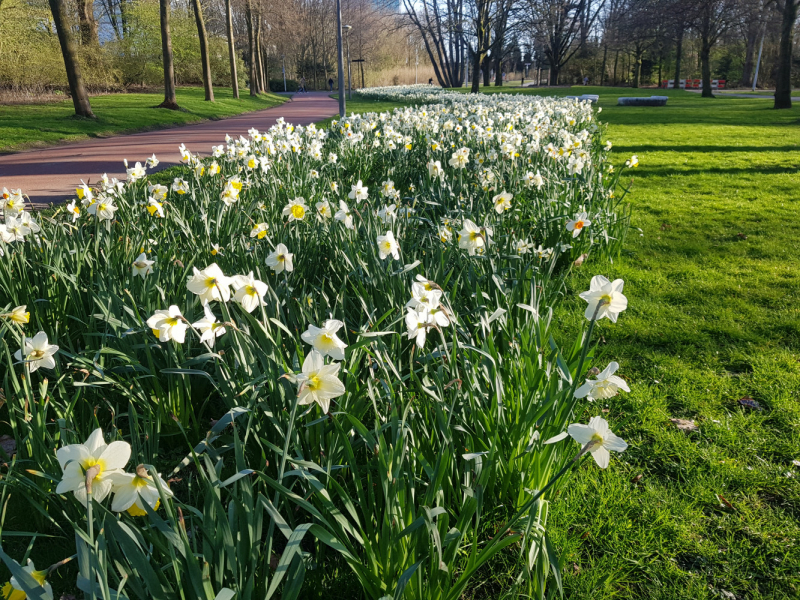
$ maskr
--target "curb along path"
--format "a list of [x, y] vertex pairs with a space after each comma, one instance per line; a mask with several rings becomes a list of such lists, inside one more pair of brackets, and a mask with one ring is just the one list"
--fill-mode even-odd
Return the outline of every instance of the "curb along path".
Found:
[[305, 94], [296, 94], [293, 99], [279, 106], [216, 121], [209, 121], [170, 129], [134, 134], [127, 134], [0, 156], [0, 188], [21, 188], [23, 193], [28, 195], [35, 206], [44, 207], [49, 203], [75, 197], [75, 189], [82, 181], [95, 183], [104, 172], [123, 181], [126, 176], [123, 160], [127, 159], [131, 165], [138, 161], [143, 162], [154, 153], [160, 162], [157, 171], [180, 163], [178, 148], [182, 142], [193, 154], [210, 155], [212, 146], [224, 143], [225, 134], [235, 137], [245, 135], [252, 126], [263, 132], [276, 123], [277, 119], [283, 117], [286, 122], [297, 125], [306, 125], [337, 114], [339, 104], [322, 92]]

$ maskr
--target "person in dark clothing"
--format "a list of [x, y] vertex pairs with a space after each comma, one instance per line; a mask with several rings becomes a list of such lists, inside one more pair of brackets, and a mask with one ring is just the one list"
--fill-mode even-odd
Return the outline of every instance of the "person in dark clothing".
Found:
[[329, 91], [333, 92], [333, 86], [334, 82], [332, 78], [329, 78], [328, 82], [329, 86]]
[[433, 79], [431, 78], [429, 78], [429, 82], [428, 83], [429, 85], [433, 85]]

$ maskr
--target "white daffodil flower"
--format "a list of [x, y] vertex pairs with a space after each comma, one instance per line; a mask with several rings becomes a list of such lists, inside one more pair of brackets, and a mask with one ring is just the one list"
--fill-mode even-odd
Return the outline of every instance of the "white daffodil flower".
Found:
[[171, 305], [167, 310], [158, 310], [147, 320], [147, 324], [150, 328], [155, 336], [162, 342], [173, 340], [179, 343], [183, 343], [185, 339], [185, 334], [188, 326], [183, 317], [179, 308], [175, 305]]
[[440, 161], [434, 161], [432, 160], [427, 163], [427, 165], [429, 176], [433, 179], [443, 179], [445, 174]]
[[282, 212], [282, 215], [288, 217], [288, 222], [303, 220], [309, 207], [305, 203], [305, 199], [301, 197], [298, 197], [288, 203]]
[[68, 213], [72, 215], [72, 223], [76, 222], [80, 216], [80, 206], [78, 206], [76, 200], [73, 199], [71, 203], [68, 204], [66, 208]]
[[27, 311], [27, 305], [21, 305], [13, 308], [11, 312], [6, 314], [0, 315], [19, 325], [23, 325], [29, 323], [30, 319], [30, 312]]
[[357, 184], [351, 186], [351, 191], [347, 196], [352, 200], [356, 200], [358, 204], [363, 200], [368, 199], [368, 187], [364, 186], [361, 180], [358, 180]]
[[625, 162], [625, 166], [629, 168], [635, 168], [639, 166], [639, 162], [638, 157], [637, 155], [633, 155], [630, 159]]
[[[27, 565], [21, 569], [29, 574], [43, 589], [44, 595], [48, 600], [53, 600], [53, 591], [51, 585], [46, 580], [48, 570], [43, 570], [37, 571], [32, 560], [28, 558]], [[0, 594], [4, 600], [26, 600], [27, 594], [15, 576], [12, 576], [8, 582], [1, 587]]]
[[459, 247], [467, 250], [470, 256], [474, 255], [479, 251], [483, 251], [486, 245], [486, 240], [483, 231], [472, 220], [465, 219], [463, 223], [463, 227], [458, 236]]
[[296, 380], [298, 387], [298, 404], [307, 405], [317, 402], [325, 415], [329, 412], [330, 400], [344, 394], [346, 390], [343, 384], [338, 377], [340, 363], [324, 364], [324, 356], [319, 352], [313, 349], [305, 359], [302, 368], [302, 373], [297, 375]]
[[259, 306], [266, 305], [264, 298], [269, 289], [266, 283], [259, 280], [254, 279], [254, 274], [252, 270], [248, 275], [237, 275], [232, 278], [232, 284], [235, 290], [234, 298], [242, 307], [246, 312], [251, 313]]
[[115, 441], [107, 445], [103, 439], [102, 430], [95, 429], [84, 444], [71, 444], [57, 450], [57, 459], [63, 471], [63, 476], [56, 489], [57, 494], [74, 493], [75, 497], [86, 507], [87, 501], [87, 492], [86, 488], [87, 478], [92, 474], [92, 491], [94, 499], [100, 502], [111, 493], [113, 486], [113, 476], [121, 473], [131, 456], [131, 445], [123, 441]]
[[333, 215], [331, 207], [329, 202], [325, 198], [321, 201], [316, 203], [315, 206], [319, 220], [330, 219]]
[[412, 283], [412, 299], [405, 305], [419, 312], [426, 311], [430, 311], [439, 307], [440, 302], [442, 295], [442, 291], [438, 289], [427, 289], [425, 284], [418, 282]]
[[7, 216], [2, 236], [2, 240], [7, 243], [18, 242], [25, 242], [25, 236], [31, 234], [31, 229], [23, 223], [22, 219], [14, 216]]
[[249, 234], [250, 238], [263, 239], [267, 235], [269, 228], [268, 223], [258, 223], [253, 226]]
[[347, 229], [354, 229], [353, 218], [348, 206], [342, 199], [339, 203], [340, 210], [334, 215], [334, 219], [338, 221], [342, 222]]
[[132, 264], [132, 274], [134, 277], [138, 275], [143, 279], [154, 271], [152, 266], [156, 261], [148, 260], [146, 253], [142, 252]]
[[142, 178], [146, 175], [146, 171], [140, 162], [136, 162], [135, 166], [131, 168], [126, 168], [127, 177], [128, 181], [132, 183]]
[[399, 246], [396, 241], [392, 231], [387, 231], [385, 235], [376, 237], [380, 259], [384, 259], [391, 255], [395, 260], [399, 260]]
[[580, 424], [570, 424], [568, 428], [568, 435], [584, 447], [589, 445], [588, 449], [598, 466], [604, 469], [608, 467], [610, 456], [609, 451], [622, 452], [628, 447], [627, 443], [611, 432], [606, 420], [599, 416], [591, 418], [588, 425]]
[[[144, 507], [145, 502], [151, 509], [156, 510], [160, 503], [160, 496], [157, 486], [153, 479], [147, 472], [143, 465], [139, 465], [135, 473], [115, 473], [110, 476], [114, 485], [113, 489], [114, 495], [111, 508], [115, 512], [127, 512], [133, 516], [146, 516], [147, 512]], [[167, 482], [157, 473], [158, 479], [164, 494], [171, 497], [173, 493], [169, 488]]]
[[463, 147], [452, 154], [452, 155], [449, 161], [450, 166], [459, 169], [464, 169], [469, 162], [469, 148]]
[[164, 213], [163, 204], [154, 198], [152, 196], [148, 201], [148, 205], [146, 209], [150, 214], [152, 216], [157, 216], [163, 219]]
[[513, 195], [505, 191], [493, 197], [492, 199], [495, 211], [500, 214], [511, 209], [511, 202]]
[[25, 361], [31, 374], [40, 368], [55, 369], [55, 362], [54, 355], [58, 350], [59, 346], [49, 344], [47, 334], [41, 330], [33, 338], [23, 337], [21, 348], [15, 352], [14, 356], [17, 361]]
[[308, 330], [301, 334], [301, 339], [305, 342], [313, 346], [314, 350], [318, 351], [324, 356], [326, 355], [335, 360], [344, 360], [345, 356], [344, 349], [348, 346], [335, 334], [339, 329], [344, 326], [343, 322], [333, 319], [329, 319], [324, 322], [321, 328], [310, 324], [308, 326]]
[[34, 234], [38, 233], [42, 230], [40, 226], [33, 217], [30, 212], [23, 212], [19, 214], [18, 219], [21, 224], [29, 229], [30, 232]]
[[412, 308], [408, 308], [405, 320], [407, 331], [407, 338], [415, 340], [416, 344], [420, 349], [424, 347], [428, 328], [432, 325], [430, 316], [428, 312], [424, 310], [419, 312]]
[[526, 240], [518, 240], [513, 243], [513, 246], [517, 254], [521, 255], [526, 254], [530, 252], [532, 248], [532, 246], [530, 242]]
[[576, 390], [574, 394], [576, 398], [582, 398], [586, 397], [592, 400], [598, 400], [607, 399], [616, 396], [620, 390], [630, 392], [629, 385], [620, 377], [613, 374], [620, 368], [618, 362], [612, 361], [597, 377], [595, 380], [588, 380], [580, 387]]
[[567, 231], [571, 232], [574, 239], [580, 234], [584, 227], [591, 225], [591, 221], [587, 218], [587, 214], [583, 212], [576, 215], [575, 219], [568, 221], [566, 227]]
[[216, 263], [213, 263], [202, 270], [198, 270], [195, 266], [193, 269], [193, 275], [187, 279], [187, 289], [198, 296], [203, 304], [213, 301], [228, 302], [230, 298], [230, 278], [225, 276], [220, 268]]
[[102, 197], [88, 206], [87, 211], [101, 220], [110, 220], [114, 219], [114, 214], [119, 208], [114, 204], [113, 199]]
[[146, 160], [146, 164], [148, 168], [153, 168], [157, 167], [160, 161], [157, 158], [155, 154], [154, 153], [151, 157]]
[[192, 327], [199, 331], [201, 335], [200, 342], [206, 342], [208, 346], [213, 348], [217, 337], [221, 336], [227, 331], [222, 323], [218, 323], [208, 304], [204, 305], [204, 318], [192, 324]]
[[597, 320], [607, 317], [616, 324], [618, 315], [627, 308], [627, 298], [622, 293], [624, 283], [623, 279], [617, 279], [612, 282], [602, 275], [595, 275], [591, 281], [589, 290], [578, 295], [588, 303], [585, 313], [587, 319], [591, 320], [597, 311]]
[[383, 223], [387, 225], [391, 225], [395, 221], [397, 217], [396, 204], [391, 204], [383, 207], [377, 211], [377, 215]]
[[266, 258], [266, 265], [273, 269], [276, 274], [279, 274], [284, 271], [289, 272], [293, 272], [293, 254], [289, 253], [288, 248], [282, 243], [277, 245], [276, 249]]

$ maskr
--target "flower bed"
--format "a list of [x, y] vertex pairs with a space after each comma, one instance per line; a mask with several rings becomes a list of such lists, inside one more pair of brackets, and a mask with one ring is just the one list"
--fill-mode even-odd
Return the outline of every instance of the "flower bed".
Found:
[[[113, 598], [113, 589], [131, 598], [228, 598], [230, 589], [240, 598], [296, 597], [306, 578], [328, 586], [326, 565], [347, 564], [367, 598], [458, 598], [479, 566], [519, 541], [525, 567], [517, 586], [542, 595], [557, 558], [547, 535], [548, 506], [567, 474], [590, 455], [604, 469], [612, 452], [626, 448], [601, 417], [570, 426], [576, 403], [628, 390], [612, 363], [592, 380], [593, 330], [603, 317], [614, 322], [627, 305], [621, 283], [596, 276], [586, 294], [586, 328], [567, 349], [552, 341], [552, 311], [570, 267], [592, 253], [608, 258], [618, 251], [629, 223], [620, 188], [591, 105], [554, 99], [446, 94], [438, 104], [349, 117], [328, 131], [279, 123], [269, 131], [227, 141], [203, 159], [182, 148], [186, 171], [167, 187], [151, 181], [146, 171], [157, 159], [129, 167], [127, 181], [80, 188], [77, 199], [38, 221], [21, 210], [22, 193], [6, 191], [0, 278], [3, 386], [18, 457], [4, 477], [6, 491], [22, 494], [77, 537], [80, 590]], [[0, 553], [16, 577], [12, 584], [32, 595], [43, 583]], [[482, 525], [489, 507], [504, 509], [502, 529], [487, 537]]]

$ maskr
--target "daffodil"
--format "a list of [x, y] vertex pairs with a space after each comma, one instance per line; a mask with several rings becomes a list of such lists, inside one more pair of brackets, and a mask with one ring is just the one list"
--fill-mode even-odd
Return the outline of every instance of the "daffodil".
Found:
[[183, 343], [185, 339], [185, 334], [188, 326], [179, 309], [176, 305], [172, 305], [166, 310], [158, 310], [147, 320], [147, 324], [150, 328], [155, 336], [162, 342], [173, 340], [179, 343]]
[[110, 220], [114, 219], [114, 213], [119, 209], [114, 203], [112, 198], [102, 197], [88, 207], [87, 211], [101, 220]]
[[347, 229], [354, 229], [353, 218], [348, 206], [343, 200], [340, 200], [339, 205], [340, 208], [334, 216], [335, 220], [342, 222]]
[[363, 200], [368, 199], [368, 187], [364, 186], [360, 179], [356, 184], [351, 186], [351, 191], [347, 196], [352, 200], [356, 200], [358, 204]]
[[263, 298], [267, 293], [269, 288], [265, 282], [254, 279], [252, 270], [248, 275], [238, 275], [233, 277], [231, 281], [235, 290], [234, 299], [241, 304], [242, 307], [246, 312], [251, 313], [259, 306], [267, 305]]
[[157, 167], [160, 161], [157, 158], [155, 154], [154, 153], [151, 157], [146, 160], [146, 164], [148, 168], [153, 168]]
[[[160, 502], [160, 495], [155, 482], [143, 465], [139, 465], [134, 473], [116, 473], [111, 476], [114, 485], [113, 489], [114, 495], [111, 508], [115, 512], [127, 512], [133, 516], [144, 516], [148, 513], [143, 505], [147, 504], [153, 510], [158, 509]], [[169, 488], [167, 483], [158, 473], [157, 476], [164, 495], [172, 497], [173, 493]]]
[[529, 241], [525, 240], [516, 240], [513, 244], [515, 250], [519, 255], [523, 255], [531, 251], [532, 246]]
[[544, 180], [542, 176], [538, 170], [537, 173], [527, 172], [524, 178], [526, 185], [531, 186], [536, 186], [539, 190], [544, 184]]
[[55, 368], [55, 362], [54, 355], [58, 350], [59, 346], [49, 344], [48, 337], [45, 332], [39, 331], [33, 338], [23, 337], [22, 342], [22, 348], [16, 351], [14, 356], [17, 361], [24, 361], [27, 365], [30, 373], [37, 371], [40, 367], [51, 369]]
[[574, 239], [580, 234], [584, 227], [591, 225], [591, 221], [587, 218], [587, 214], [583, 212], [576, 215], [575, 219], [568, 221], [566, 227], [567, 231], [571, 232]]
[[630, 159], [625, 162], [625, 166], [629, 168], [634, 168], [638, 167], [639, 163], [638, 157], [637, 155], [633, 155]]
[[463, 227], [458, 236], [459, 247], [467, 250], [470, 256], [474, 255], [478, 252], [482, 252], [486, 245], [486, 239], [483, 230], [472, 221], [466, 218], [463, 223]]
[[150, 274], [154, 271], [152, 265], [156, 262], [148, 259], [146, 253], [142, 252], [132, 264], [132, 274], [134, 277], [138, 275], [143, 279], [149, 274]]
[[80, 208], [77, 204], [76, 200], [72, 200], [72, 202], [68, 204], [66, 208], [68, 213], [72, 214], [72, 223], [76, 222], [80, 216]]
[[344, 342], [339, 339], [336, 333], [345, 323], [334, 319], [329, 319], [324, 322], [321, 328], [313, 325], [309, 324], [307, 330], [301, 334], [301, 339], [310, 345], [324, 356], [326, 355], [335, 360], [345, 360], [344, 350], [347, 346]]
[[72, 492], [82, 504], [87, 505], [87, 478], [91, 477], [91, 486], [94, 499], [100, 502], [111, 493], [113, 486], [113, 476], [120, 474], [131, 457], [131, 445], [123, 441], [115, 441], [107, 445], [103, 439], [102, 430], [95, 429], [84, 444], [71, 444], [58, 449], [56, 455], [63, 472], [63, 476], [56, 489], [56, 494], [66, 494]]
[[440, 161], [434, 161], [432, 160], [427, 163], [428, 172], [431, 179], [443, 179], [445, 174]]
[[262, 222], [254, 225], [250, 232], [250, 237], [253, 238], [263, 239], [267, 235], [269, 228], [268, 224]]
[[395, 260], [399, 260], [399, 246], [396, 241], [392, 231], [387, 231], [385, 235], [381, 236], [377, 236], [377, 242], [379, 255], [381, 259], [386, 259], [390, 254]]
[[318, 219], [323, 220], [330, 219], [333, 215], [330, 204], [326, 198], [321, 201], [316, 203], [315, 206], [317, 213]]
[[568, 435], [583, 446], [585, 450], [591, 453], [595, 461], [600, 468], [607, 468], [610, 460], [610, 451], [623, 452], [627, 447], [627, 443], [613, 433], [611, 431], [606, 420], [599, 416], [591, 418], [588, 425], [580, 424], [571, 424], [568, 428]]
[[405, 306], [410, 307], [419, 312], [424, 311], [429, 311], [439, 307], [440, 302], [442, 295], [442, 290], [433, 288], [429, 289], [421, 282], [415, 282], [412, 286], [412, 298]]
[[288, 248], [282, 243], [277, 245], [276, 250], [267, 256], [266, 263], [277, 274], [278, 274], [284, 271], [289, 272], [293, 272], [293, 254], [289, 253]]
[[10, 313], [7, 313], [1, 316], [19, 325], [23, 325], [29, 323], [30, 317], [30, 312], [26, 311], [27, 305], [16, 306]]
[[463, 147], [462, 148], [453, 153], [449, 161], [449, 165], [457, 169], [464, 169], [469, 162], [469, 148]]
[[494, 206], [495, 211], [500, 214], [511, 209], [511, 202], [513, 195], [505, 191], [493, 197], [492, 201]]
[[148, 193], [154, 198], [159, 201], [162, 201], [166, 199], [169, 190], [166, 186], [159, 184], [148, 184]]
[[281, 215], [288, 217], [288, 222], [303, 220], [309, 207], [305, 203], [305, 199], [301, 197], [298, 197], [289, 202], [284, 208]]
[[617, 362], [612, 361], [602, 372], [598, 374], [596, 380], [588, 380], [580, 387], [576, 390], [574, 394], [576, 398], [582, 398], [586, 397], [592, 400], [596, 400], [607, 399], [617, 395], [620, 389], [630, 393], [630, 388], [622, 378], [613, 374], [618, 370], [619, 366]]
[[204, 307], [204, 318], [192, 324], [193, 328], [200, 332], [200, 342], [206, 342], [210, 348], [214, 346], [216, 338], [221, 336], [227, 331], [222, 323], [217, 322], [216, 316], [212, 312], [209, 305], [207, 303]]
[[408, 308], [405, 318], [405, 322], [407, 330], [407, 338], [415, 340], [416, 344], [420, 349], [424, 347], [428, 328], [431, 326], [431, 320], [429, 314], [426, 310], [418, 311], [412, 308]]
[[80, 200], [86, 200], [90, 202], [93, 198], [93, 193], [91, 189], [86, 184], [82, 182], [81, 186], [75, 189], [76, 194]]
[[198, 296], [203, 304], [212, 301], [227, 302], [230, 298], [230, 278], [226, 277], [220, 268], [216, 263], [213, 263], [202, 270], [193, 267], [193, 275], [187, 279], [187, 289]]
[[187, 182], [181, 178], [177, 177], [173, 180], [172, 187], [171, 185], [173, 191], [180, 195], [183, 195], [189, 192], [189, 186]]
[[155, 199], [151, 197], [148, 202], [147, 210], [151, 216], [156, 216], [163, 218], [164, 214], [163, 204]]
[[25, 236], [31, 233], [31, 231], [29, 227], [25, 225], [21, 218], [11, 216], [7, 216], [2, 235], [2, 240], [7, 243], [18, 242], [24, 242]]
[[210, 253], [214, 256], [218, 255], [222, 255], [223, 253], [224, 248], [223, 248], [218, 244], [213, 244], [211, 248]]
[[[26, 600], [28, 596], [16, 577], [12, 576], [8, 582], [3, 585], [0, 591], [3, 600]], [[44, 595], [48, 600], [53, 600], [53, 593], [51, 585], [46, 580], [47, 570], [36, 571], [32, 560], [28, 559], [27, 565], [21, 569], [29, 574], [43, 589]]]
[[136, 162], [135, 166], [131, 168], [126, 168], [127, 177], [128, 181], [132, 183], [137, 181], [145, 176], [146, 174], [145, 168], [142, 166], [140, 162]]
[[624, 283], [623, 279], [617, 279], [612, 282], [602, 275], [595, 275], [591, 281], [589, 290], [578, 295], [588, 303], [585, 313], [585, 317], [590, 320], [594, 318], [596, 312], [598, 320], [606, 317], [615, 323], [619, 314], [627, 308], [627, 299], [622, 293]]
[[298, 405], [308, 405], [317, 402], [324, 413], [328, 414], [330, 406], [330, 400], [344, 394], [346, 389], [338, 377], [340, 363], [324, 364], [324, 356], [319, 352], [313, 349], [305, 359], [302, 368], [302, 373], [297, 375], [296, 379], [298, 386]]

